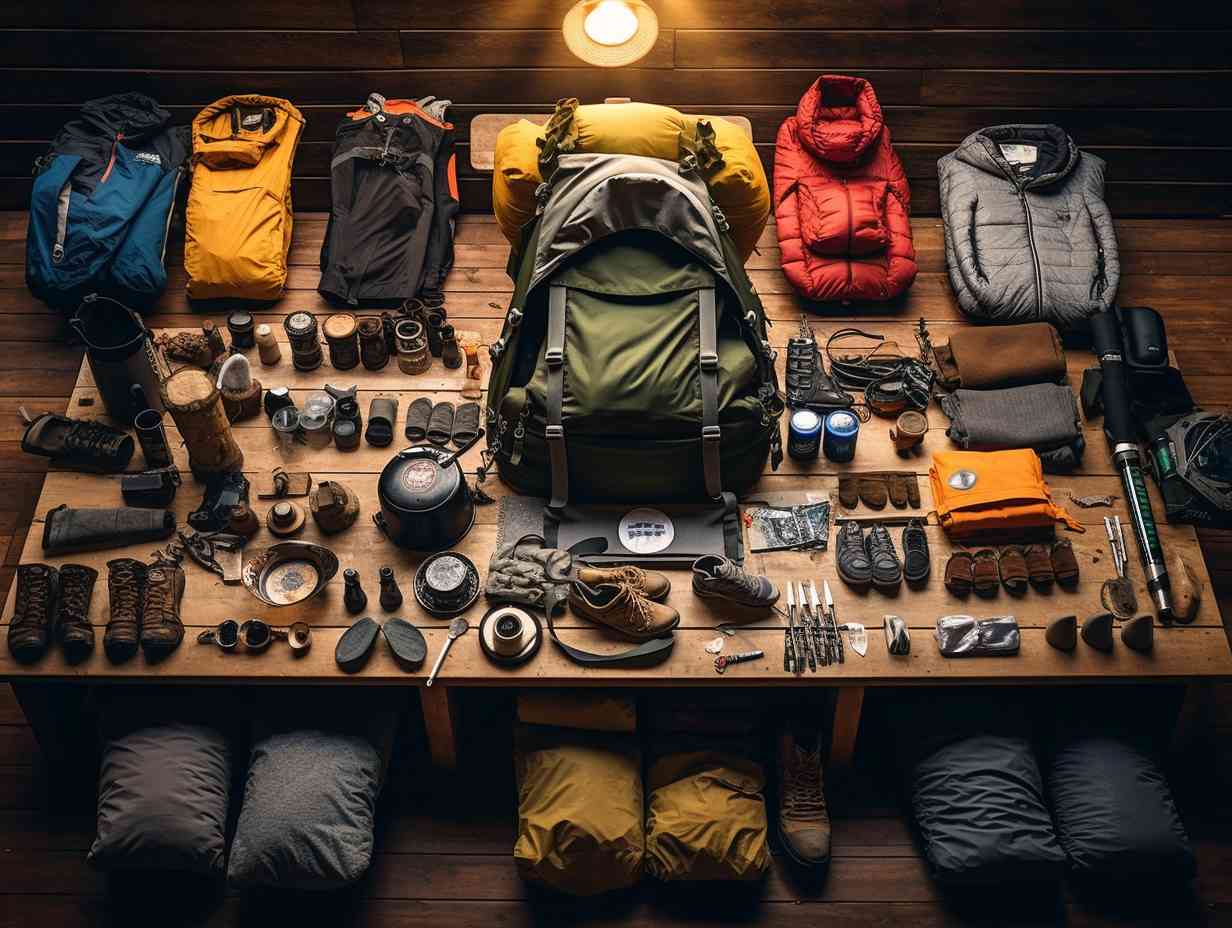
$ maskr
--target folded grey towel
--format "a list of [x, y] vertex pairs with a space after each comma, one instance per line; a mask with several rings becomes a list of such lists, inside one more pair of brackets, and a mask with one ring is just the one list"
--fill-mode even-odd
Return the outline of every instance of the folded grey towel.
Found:
[[960, 389], [940, 400], [941, 409], [952, 421], [946, 433], [954, 443], [967, 450], [997, 450], [1015, 448], [1032, 448], [1039, 453], [1046, 471], [1054, 472], [1070, 470], [1080, 463], [1085, 446], [1076, 400], [1069, 385], [1033, 384], [1025, 386], [994, 390], [976, 390]]

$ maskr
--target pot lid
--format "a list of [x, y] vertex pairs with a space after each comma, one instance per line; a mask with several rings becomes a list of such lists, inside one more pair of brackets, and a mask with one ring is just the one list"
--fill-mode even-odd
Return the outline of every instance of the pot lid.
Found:
[[383, 503], [403, 512], [430, 511], [456, 496], [462, 476], [460, 468], [456, 463], [443, 468], [437, 463], [450, 455], [445, 450], [426, 446], [416, 446], [400, 452], [384, 468], [378, 481], [378, 496]]

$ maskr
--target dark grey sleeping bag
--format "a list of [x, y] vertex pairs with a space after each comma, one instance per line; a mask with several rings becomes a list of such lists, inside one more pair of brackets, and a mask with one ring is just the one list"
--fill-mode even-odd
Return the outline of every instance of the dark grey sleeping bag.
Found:
[[1156, 879], [1189, 880], [1195, 873], [1195, 859], [1164, 773], [1152, 755], [1129, 738], [1115, 735], [1089, 734], [1072, 736], [1060, 742], [1046, 771], [1058, 836], [1074, 872], [1084, 876], [1118, 879], [1149, 877]]

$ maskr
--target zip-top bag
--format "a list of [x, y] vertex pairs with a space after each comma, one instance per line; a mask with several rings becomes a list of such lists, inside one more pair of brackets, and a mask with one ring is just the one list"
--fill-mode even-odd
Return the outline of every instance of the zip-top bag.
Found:
[[746, 275], [721, 213], [693, 165], [633, 155], [563, 154], [546, 160], [537, 216], [509, 261], [516, 287], [501, 335], [490, 348], [494, 359], [488, 394], [488, 442], [502, 478], [521, 493], [550, 497], [553, 510], [571, 502], [717, 499], [723, 491], [743, 493], [759, 479], [770, 450], [780, 459], [778, 419], [782, 411], [763, 307]]
[[65, 312], [75, 309], [86, 294], [99, 293], [139, 309], [148, 308], [166, 289], [165, 248], [177, 190], [186, 169], [189, 149], [187, 128], [170, 126], [171, 114], [146, 95], [130, 92], [87, 101], [78, 116], [63, 127], [45, 155], [36, 160], [27, 234], [26, 283], [36, 297]]
[[399, 303], [423, 293], [439, 292], [452, 265], [454, 223], [459, 207], [453, 125], [444, 120], [449, 101], [426, 97], [419, 100], [389, 100], [373, 92], [362, 109], [349, 113], [337, 127], [331, 163], [332, 207], [321, 254], [321, 280], [317, 290], [328, 299], [356, 306], [364, 302]]

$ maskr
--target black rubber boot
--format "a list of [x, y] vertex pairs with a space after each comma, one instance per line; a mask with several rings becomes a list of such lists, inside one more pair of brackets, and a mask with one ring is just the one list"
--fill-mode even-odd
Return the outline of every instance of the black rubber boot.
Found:
[[165, 539], [174, 533], [176, 524], [174, 513], [167, 510], [136, 508], [97, 508], [71, 509], [65, 504], [48, 511], [45, 521], [42, 545], [44, 551], [50, 554], [61, 554], [123, 546], [140, 542]]

